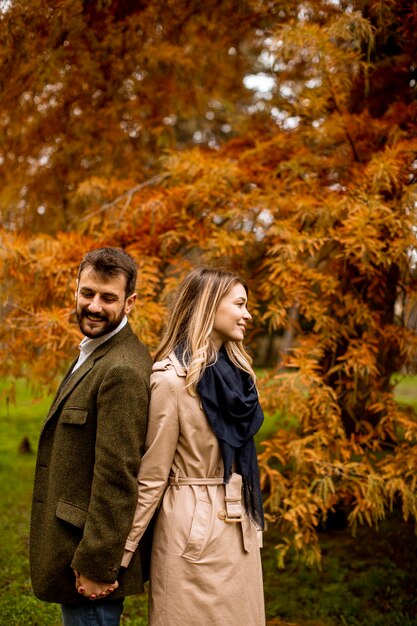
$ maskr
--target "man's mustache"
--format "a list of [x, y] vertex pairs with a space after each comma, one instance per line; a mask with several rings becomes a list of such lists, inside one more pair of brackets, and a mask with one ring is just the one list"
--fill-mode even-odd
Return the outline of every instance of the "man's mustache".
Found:
[[83, 318], [85, 317], [93, 321], [107, 321], [107, 316], [105, 316], [98, 314], [89, 312], [88, 309], [85, 309], [81, 311], [81, 317]]

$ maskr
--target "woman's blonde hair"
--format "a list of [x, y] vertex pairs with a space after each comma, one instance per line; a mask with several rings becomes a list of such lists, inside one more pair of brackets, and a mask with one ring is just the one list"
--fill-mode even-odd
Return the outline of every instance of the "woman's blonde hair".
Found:
[[[167, 357], [179, 345], [183, 353], [183, 361], [187, 369], [186, 384], [191, 395], [195, 395], [196, 386], [206, 367], [216, 362], [217, 352], [213, 343], [210, 338], [213, 328], [216, 311], [222, 298], [237, 284], [242, 284], [248, 293], [247, 286], [239, 276], [229, 271], [210, 268], [199, 268], [190, 272], [181, 283], [176, 291], [166, 329], [155, 355], [155, 360], [161, 360]], [[252, 359], [245, 349], [242, 342], [226, 341], [224, 346], [231, 361], [240, 369], [248, 373], [256, 384], [256, 376], [251, 365]]]

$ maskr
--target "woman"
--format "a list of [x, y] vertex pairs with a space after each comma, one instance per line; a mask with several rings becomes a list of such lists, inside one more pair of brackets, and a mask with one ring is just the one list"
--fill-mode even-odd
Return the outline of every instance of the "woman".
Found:
[[165, 334], [158, 349], [151, 379], [151, 396], [146, 447], [138, 475], [139, 493], [135, 517], [122, 564], [127, 565], [163, 495], [157, 516], [152, 553], [149, 598], [149, 623], [153, 626], [235, 626], [262, 626], [265, 622], [261, 563], [259, 546], [263, 525], [263, 513], [255, 446], [253, 436], [261, 426], [263, 415], [259, 404], [251, 361], [242, 344], [247, 323], [252, 318], [247, 309], [247, 289], [237, 275], [215, 269], [198, 269], [191, 272], [179, 287]]

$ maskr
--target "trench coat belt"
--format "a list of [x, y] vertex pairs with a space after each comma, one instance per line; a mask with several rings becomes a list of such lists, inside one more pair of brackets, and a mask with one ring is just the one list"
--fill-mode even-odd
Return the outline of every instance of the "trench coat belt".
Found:
[[174, 486], [178, 489], [183, 485], [225, 485], [225, 511], [219, 513], [219, 518], [228, 523], [239, 522], [243, 522], [241, 505], [242, 491], [242, 478], [238, 473], [233, 473], [229, 482], [225, 484], [223, 478], [203, 478], [179, 477], [179, 469], [174, 476], [170, 476], [169, 480], [169, 484]]
[[242, 508], [241, 504], [242, 500], [242, 475], [233, 472], [229, 482], [225, 486], [225, 501], [226, 515], [225, 522], [243, 522], [242, 513]]
[[183, 485], [223, 485], [225, 481], [221, 478], [198, 478], [184, 477], [180, 477], [176, 475], [174, 476], [170, 476], [169, 481], [169, 485], [174, 485], [177, 489]]

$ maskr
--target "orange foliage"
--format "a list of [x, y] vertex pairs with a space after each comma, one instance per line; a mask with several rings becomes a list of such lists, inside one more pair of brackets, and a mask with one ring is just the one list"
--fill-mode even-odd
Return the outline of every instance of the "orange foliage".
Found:
[[[282, 564], [289, 549], [296, 548], [310, 563], [321, 560], [316, 529], [336, 507], [344, 507], [353, 530], [360, 523], [377, 524], [391, 506], [402, 506], [404, 518], [417, 517], [417, 419], [393, 400], [392, 373], [416, 367], [417, 338], [411, 323], [417, 294], [416, 225], [417, 148], [414, 49], [417, 26], [412, 4], [393, 0], [388, 3], [357, 2], [333, 4], [318, 0], [306, 2], [158, 2], [138, 3], [120, 0], [99, 5], [64, 1], [44, 16], [43, 3], [31, 4], [32, 38], [21, 38], [27, 16], [18, 1], [0, 19], [15, 18], [0, 46], [0, 58], [13, 69], [4, 78], [1, 125], [8, 130], [0, 147], [5, 172], [0, 197], [3, 228], [0, 234], [4, 297], [0, 374], [23, 375], [50, 385], [66, 365], [79, 336], [71, 311], [76, 267], [85, 250], [100, 245], [122, 245], [139, 264], [139, 300], [131, 321], [143, 340], [153, 349], [163, 328], [169, 294], [186, 271], [198, 263], [228, 264], [248, 280], [254, 327], [249, 340], [253, 349], [259, 336], [281, 337], [283, 352], [259, 382], [265, 410], [283, 415], [275, 434], [266, 441], [259, 457], [268, 519], [279, 524], [283, 534], [278, 550]], [[244, 86], [246, 78], [261, 72], [271, 80], [268, 92], [253, 92]], [[45, 208], [44, 216], [36, 211], [40, 202]]]

